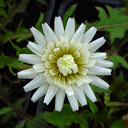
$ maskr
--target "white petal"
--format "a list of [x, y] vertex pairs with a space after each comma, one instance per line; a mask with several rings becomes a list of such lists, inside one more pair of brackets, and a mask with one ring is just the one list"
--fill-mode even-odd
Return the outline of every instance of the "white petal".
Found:
[[75, 96], [74, 95], [72, 96], [68, 96], [67, 94], [67, 97], [69, 101], [71, 107], [73, 111], [79, 110], [78, 109], [78, 102]]
[[43, 24], [42, 23], [43, 30], [46, 38], [48, 42], [51, 42], [56, 43], [58, 41], [56, 36], [52, 30], [47, 23]]
[[25, 54], [20, 54], [19, 56], [19, 60], [29, 64], [33, 64], [31, 65], [35, 64], [43, 62], [41, 61], [41, 57], [37, 56], [38, 55]]
[[95, 75], [111, 75], [111, 69], [103, 68], [105, 67], [101, 67], [94, 65], [96, 66], [94, 66], [90, 68], [89, 67], [88, 74]]
[[74, 95], [74, 91], [71, 86], [70, 84], [65, 84], [66, 88], [65, 86], [65, 91], [68, 96], [73, 96]]
[[44, 84], [38, 88], [36, 92], [34, 93], [31, 99], [34, 103], [35, 102], [45, 94], [46, 94], [47, 91], [49, 87], [49, 85], [50, 84], [46, 83]]
[[73, 35], [74, 35], [75, 29], [75, 22], [74, 18], [69, 18], [66, 25], [65, 31], [66, 35], [68, 35], [69, 39], [70, 41]]
[[32, 69], [34, 68], [29, 68], [31, 69], [28, 69], [21, 71], [17, 73], [18, 77], [18, 78], [25, 79], [32, 79], [36, 77], [37, 75], [37, 73]]
[[106, 53], [91, 53], [90, 55], [90, 59], [93, 60], [93, 59], [96, 60], [106, 59], [107, 57]]
[[81, 89], [76, 85], [72, 85], [72, 87], [74, 90], [75, 95], [78, 100], [82, 106], [86, 105], [87, 104], [83, 90]]
[[39, 56], [41, 56], [42, 57], [44, 53], [43, 49], [38, 45], [29, 41], [27, 47], [33, 52]]
[[25, 91], [26, 92], [27, 92], [39, 87], [40, 86], [41, 86], [45, 83], [47, 82], [43, 74], [39, 75], [41, 76], [38, 76], [31, 81], [23, 87]]
[[90, 78], [93, 79], [93, 82], [90, 83], [96, 86], [104, 89], [108, 89], [109, 88], [109, 84], [105, 82], [105, 81], [98, 77], [97, 76], [89, 75]]
[[42, 33], [37, 30], [36, 28], [32, 27], [30, 29], [35, 39], [39, 46], [40, 45], [42, 48], [45, 44], [46, 46], [46, 42], [45, 38]]
[[84, 34], [81, 42], [84, 43], [88, 42], [89, 43], [91, 41], [95, 34], [97, 30], [95, 27], [92, 27]]
[[76, 72], [77, 74], [78, 70], [77, 64], [73, 64], [75, 65], [71, 66], [71, 68], [75, 74]]
[[81, 42], [82, 36], [83, 38], [83, 34], [85, 30], [85, 28], [86, 26], [82, 23], [79, 27], [75, 33], [72, 38], [72, 40], [77, 40], [77, 42]]
[[59, 87], [54, 85], [50, 85], [50, 87], [49, 87], [45, 97], [44, 102], [45, 103], [48, 105], [53, 98], [56, 94], [58, 90]]
[[84, 85], [80, 87], [83, 88], [84, 91], [88, 98], [93, 102], [97, 101], [97, 100], [89, 84], [82, 84]]
[[44, 63], [37, 63], [39, 64], [35, 64], [33, 67], [36, 72], [42, 72], [46, 70]]
[[[60, 40], [63, 44], [67, 44], [69, 42], [69, 38], [67, 34], [66, 36], [66, 33], [61, 33]], [[58, 43], [60, 43], [59, 41]], [[57, 43], [57, 45], [58, 45], [58, 44]]]
[[89, 50], [90, 52], [94, 52], [102, 46], [105, 42], [106, 41], [104, 37], [102, 37], [90, 43], [90, 47]]
[[90, 45], [87, 41], [86, 43], [84, 43], [80, 49], [80, 52], [83, 53], [87, 51], [89, 49]]
[[78, 86], [82, 86], [84, 82], [84, 81], [80, 76], [80, 75], [75, 74], [75, 78], [74, 76], [75, 81]]
[[89, 83], [93, 81], [91, 78], [86, 75], [86, 76], [83, 75], [79, 75], [81, 79], [84, 83]]
[[64, 30], [62, 21], [60, 17], [55, 17], [54, 28], [55, 33], [58, 40], [60, 40], [61, 34], [63, 33], [64, 35]]
[[114, 64], [110, 61], [104, 60], [98, 60], [96, 63], [97, 66], [106, 67], [112, 67], [113, 65]]
[[61, 89], [59, 89], [56, 95], [55, 100], [55, 110], [57, 111], [61, 111], [64, 101], [65, 97], [65, 91]]
[[96, 64], [96, 60], [91, 60], [84, 66], [87, 67], [91, 67], [95, 65]]

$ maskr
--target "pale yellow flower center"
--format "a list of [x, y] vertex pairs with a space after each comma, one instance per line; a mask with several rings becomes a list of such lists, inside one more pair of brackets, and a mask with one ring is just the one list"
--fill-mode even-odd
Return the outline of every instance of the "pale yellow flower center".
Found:
[[73, 73], [77, 73], [78, 72], [77, 63], [76, 65], [73, 57], [71, 54], [66, 54], [68, 55], [64, 55], [58, 59], [57, 64], [58, 67], [60, 72], [61, 73], [65, 76], [67, 76], [69, 74]]

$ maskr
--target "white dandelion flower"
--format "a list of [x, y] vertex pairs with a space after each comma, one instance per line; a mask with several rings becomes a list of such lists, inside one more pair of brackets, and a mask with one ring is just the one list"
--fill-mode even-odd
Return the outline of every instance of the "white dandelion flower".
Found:
[[18, 78], [34, 79], [24, 86], [25, 92], [38, 88], [31, 99], [34, 103], [41, 97], [45, 94], [44, 102], [48, 105], [55, 95], [55, 107], [56, 111], [61, 111], [64, 101], [66, 94], [69, 101], [71, 107], [73, 111], [78, 110], [78, 101], [83, 106], [87, 104], [85, 96], [87, 96], [92, 102], [96, 102], [96, 98], [89, 84], [92, 84], [98, 87], [105, 89], [109, 88], [110, 85], [96, 75], [111, 75], [111, 69], [108, 69], [108, 67], [112, 67], [113, 63], [103, 59], [106, 59], [106, 53], [95, 53], [95, 51], [101, 47], [105, 42], [106, 40], [102, 37], [92, 42], [91, 41], [94, 36], [96, 32], [96, 28], [92, 27], [85, 33], [84, 33], [86, 25], [81, 24], [75, 33], [75, 23], [74, 18], [69, 18], [66, 27], [64, 31], [64, 29], [62, 21], [60, 17], [56, 17], [54, 27], [54, 33], [47, 23], [42, 24], [43, 32], [44, 30], [44, 35], [39, 32], [38, 30], [33, 27], [30, 29], [37, 43], [37, 44], [33, 43], [29, 41], [27, 47], [36, 55], [24, 54], [19, 54], [19, 60], [33, 65], [32, 68], [18, 72]]

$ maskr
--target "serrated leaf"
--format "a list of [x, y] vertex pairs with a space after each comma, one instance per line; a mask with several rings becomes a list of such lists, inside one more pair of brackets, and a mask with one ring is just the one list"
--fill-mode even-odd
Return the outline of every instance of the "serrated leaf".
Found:
[[[105, 12], [104, 9], [100, 7], [96, 7], [96, 8], [99, 12], [99, 16], [100, 20], [95, 22], [92, 24], [91, 23], [91, 27], [93, 25], [96, 27], [100, 27], [98, 28], [101, 29], [103, 31], [108, 31], [110, 34], [110, 38], [111, 42], [114, 42], [115, 38], [120, 38], [124, 37], [124, 35], [126, 31], [128, 28], [128, 17], [123, 14], [122, 11], [114, 8], [112, 8], [108, 6], [106, 6], [109, 13], [109, 17]], [[124, 25], [122, 24], [126, 23], [126, 25]], [[114, 25], [113, 27], [110, 25]]]
[[[34, 118], [33, 116], [30, 120], [32, 121], [27, 121], [26, 124], [26, 128], [37, 128], [41, 127], [50, 128], [46, 125], [48, 124], [44, 121], [43, 117], [45, 113], [44, 112], [37, 114]], [[32, 122], [33, 122], [33, 123], [32, 124]]]
[[0, 68], [2, 68], [14, 60], [14, 58], [10, 58], [6, 56], [2, 53], [1, 52], [0, 61]]
[[7, 14], [8, 12], [8, 18], [3, 25], [3, 27], [7, 25], [7, 23], [11, 22], [13, 18], [16, 14], [24, 11], [29, 1], [30, 0], [25, 0], [24, 2], [24, 0], [20, 2], [21, 3], [17, 5], [17, 2], [15, 1], [13, 1], [13, 4], [11, 4], [7, 1], [8, 10]]
[[81, 128], [89, 128], [88, 125], [88, 120], [86, 119], [82, 119], [84, 120], [81, 120], [80, 124]]
[[12, 46], [16, 51], [16, 55], [19, 56], [19, 54], [31, 54], [32, 53], [27, 47], [23, 48], [20, 48], [16, 45], [10, 41], [10, 42]]
[[1, 15], [6, 18], [8, 17], [8, 16], [4, 9], [0, 8], [0, 15]]
[[18, 6], [17, 9], [18, 7], [18, 11], [15, 13], [19, 13], [24, 12], [30, 0], [26, 0], [25, 2], [24, 0], [22, 1], [21, 2]]
[[31, 36], [32, 35], [29, 36], [28, 33], [30, 33], [30, 30], [27, 29], [23, 27], [21, 27], [22, 22], [22, 20], [19, 24], [17, 29], [15, 33], [14, 32], [15, 36], [17, 35], [21, 35], [22, 34], [24, 36], [19, 36], [16, 41], [17, 42], [19, 42], [25, 39]]
[[3, 107], [5, 108], [0, 109], [0, 115], [2, 115], [9, 112], [13, 110], [14, 109], [7, 107]]
[[128, 69], [128, 64], [126, 60], [122, 57], [120, 56], [116, 53], [112, 56], [111, 60], [114, 64], [113, 68], [116, 68], [120, 66], [119, 64], [121, 64], [123, 67]]
[[26, 99], [27, 98], [23, 98], [19, 99], [14, 103], [13, 104], [14, 107], [20, 111], [23, 112], [22, 103], [23, 105], [23, 103]]
[[23, 128], [25, 124], [25, 120], [24, 120], [22, 121], [21, 121], [17, 124], [15, 128]]
[[122, 118], [117, 120], [111, 124], [110, 128], [127, 128], [126, 124], [125, 123]]
[[68, 19], [70, 15], [71, 16], [72, 15], [77, 5], [77, 4], [73, 5], [66, 11], [66, 12], [63, 18], [63, 22], [64, 26], [65, 27]]
[[6, 43], [9, 39], [10, 40], [17, 39], [16, 42], [19, 42], [28, 38], [32, 36], [32, 32], [31, 34], [30, 31], [27, 29], [23, 27], [21, 27], [21, 23], [23, 22], [20, 22], [16, 31], [14, 32], [9, 31], [4, 28], [3, 29], [5, 33], [4, 35], [0, 35], [0, 42]]
[[87, 110], [83, 111], [83, 112], [79, 114], [79, 121], [81, 128], [89, 128], [88, 124], [89, 126], [88, 120], [91, 116], [91, 113]]
[[73, 112], [71, 108], [68, 104], [65, 104], [63, 107], [62, 111], [60, 112], [55, 111], [53, 112], [48, 113], [44, 115], [44, 119], [49, 123], [54, 124], [52, 125], [56, 126], [60, 128], [63, 128], [67, 126], [70, 126], [73, 122], [78, 123], [79, 121], [79, 116], [77, 112]]
[[6, 3], [2, 0], [0, 0], [0, 6], [2, 7], [6, 7]]
[[98, 112], [98, 108], [97, 107], [94, 103], [90, 101], [89, 104], [89, 106], [92, 112], [94, 113]]

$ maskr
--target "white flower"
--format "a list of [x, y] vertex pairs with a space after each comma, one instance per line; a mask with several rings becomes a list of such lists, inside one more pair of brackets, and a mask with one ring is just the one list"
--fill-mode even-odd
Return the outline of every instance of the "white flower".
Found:
[[55, 95], [55, 108], [57, 111], [61, 111], [64, 101], [66, 94], [72, 109], [74, 111], [78, 110], [78, 100], [82, 106], [87, 105], [85, 94], [92, 102], [96, 102], [96, 98], [89, 84], [90, 83], [94, 85], [104, 89], [108, 89], [109, 85], [104, 81], [100, 78], [95, 75], [111, 75], [111, 69], [106, 68], [113, 66], [113, 63], [103, 59], [106, 59], [106, 53], [94, 53], [97, 49], [101, 47], [105, 42], [104, 36], [92, 42], [91, 41], [94, 36], [96, 32], [96, 27], [91, 27], [85, 34], [84, 32], [86, 26], [82, 23], [75, 33], [75, 22], [73, 18], [69, 18], [66, 26], [65, 30], [64, 30], [62, 21], [60, 17], [56, 17], [54, 27], [55, 32], [54, 33], [47, 23], [42, 24], [44, 35], [41, 34], [38, 30], [33, 27], [30, 29], [37, 43], [37, 44], [33, 43], [29, 41], [27, 46], [32, 52], [37, 55], [23, 54], [19, 54], [19, 60], [33, 65], [32, 68], [18, 72], [18, 78], [34, 79], [26, 85], [24, 87], [25, 92], [38, 88], [31, 99], [34, 103], [35, 102], [46, 93], [44, 103], [49, 104]]

